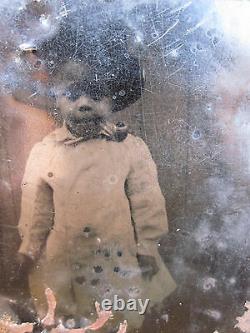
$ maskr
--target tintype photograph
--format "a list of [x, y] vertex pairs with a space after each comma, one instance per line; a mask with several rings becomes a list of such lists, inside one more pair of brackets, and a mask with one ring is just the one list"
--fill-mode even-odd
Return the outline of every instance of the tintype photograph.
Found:
[[107, 333], [250, 333], [250, 152], [248, 145], [250, 134], [250, 0], [0, 0], [0, 333], [85, 333], [93, 331]]

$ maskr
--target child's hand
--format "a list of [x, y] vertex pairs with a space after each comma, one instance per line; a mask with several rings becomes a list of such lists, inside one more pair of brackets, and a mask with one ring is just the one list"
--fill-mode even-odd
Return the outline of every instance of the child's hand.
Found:
[[137, 259], [142, 272], [142, 276], [145, 280], [149, 280], [150, 281], [153, 277], [159, 270], [155, 258], [152, 256], [143, 255], [137, 254]]

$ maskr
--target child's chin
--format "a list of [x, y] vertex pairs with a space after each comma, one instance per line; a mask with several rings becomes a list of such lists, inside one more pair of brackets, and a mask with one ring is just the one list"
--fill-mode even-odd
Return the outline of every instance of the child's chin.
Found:
[[98, 118], [78, 119], [80, 118], [76, 119], [72, 119], [69, 121], [68, 119], [66, 122], [67, 126], [71, 133], [78, 136], [83, 136], [87, 134], [85, 133], [92, 133], [93, 136], [96, 136], [100, 131], [100, 124], [102, 121], [102, 119]]

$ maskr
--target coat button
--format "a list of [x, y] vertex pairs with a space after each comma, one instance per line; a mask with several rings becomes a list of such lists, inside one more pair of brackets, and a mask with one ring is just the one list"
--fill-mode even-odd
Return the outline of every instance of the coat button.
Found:
[[100, 281], [99, 279], [94, 279], [92, 280], [91, 281], [91, 285], [94, 286], [98, 285]]
[[117, 256], [121, 257], [122, 255], [122, 251], [117, 251]]
[[87, 237], [88, 239], [91, 229], [89, 227], [85, 227], [83, 230], [83, 232], [86, 238]]
[[76, 278], [75, 277], [75, 281], [80, 284], [84, 284], [82, 283], [86, 282], [86, 278], [84, 276], [80, 276]]
[[121, 121], [118, 121], [116, 124], [117, 127], [121, 128], [126, 127], [125, 123]]
[[95, 273], [101, 273], [103, 270], [104, 269], [100, 266], [94, 266], [94, 269]]
[[103, 252], [105, 257], [110, 257], [110, 253], [109, 250], [104, 250]]

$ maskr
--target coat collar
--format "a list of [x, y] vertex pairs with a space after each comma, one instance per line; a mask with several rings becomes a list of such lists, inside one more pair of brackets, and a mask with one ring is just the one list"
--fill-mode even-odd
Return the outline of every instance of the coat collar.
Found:
[[56, 140], [58, 142], [64, 142], [68, 140], [73, 140], [77, 138], [73, 136], [67, 128], [65, 123], [64, 121], [62, 127], [58, 128], [55, 132]]
[[[101, 138], [105, 138], [106, 140], [117, 141], [119, 142], [124, 140], [127, 137], [128, 133], [128, 128], [125, 124], [120, 122], [116, 124], [106, 121], [101, 124], [101, 127], [100, 132], [98, 137]], [[66, 145], [75, 145], [81, 142], [89, 140], [90, 138], [87, 139], [83, 137], [77, 137], [72, 134], [67, 128], [65, 122], [63, 122], [63, 126], [58, 129], [57, 129], [55, 133], [57, 142], [62, 142]]]

